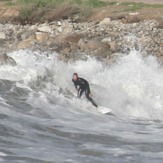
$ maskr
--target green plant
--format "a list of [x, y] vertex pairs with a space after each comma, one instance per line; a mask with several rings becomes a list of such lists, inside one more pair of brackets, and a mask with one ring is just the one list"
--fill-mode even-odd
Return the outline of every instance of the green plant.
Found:
[[118, 3], [115, 1], [111, 1], [113, 2], [107, 2], [107, 5], [114, 5]]
[[70, 0], [70, 3], [79, 4], [77, 5], [82, 5], [83, 4], [83, 0]]
[[14, 3], [10, 1], [9, 1], [5, 3], [6, 6], [10, 6], [14, 5]]
[[25, 7], [26, 8], [21, 8], [20, 12], [19, 13], [21, 19], [26, 19], [30, 16], [31, 12], [31, 10], [30, 9]]
[[18, 4], [19, 3], [28, 5], [26, 4], [34, 4], [38, 6], [38, 7], [42, 7], [53, 4], [60, 4], [64, 2], [66, 0], [18, 0]]
[[87, 0], [87, 2], [88, 6], [93, 7], [102, 7], [106, 5], [106, 3], [98, 0]]

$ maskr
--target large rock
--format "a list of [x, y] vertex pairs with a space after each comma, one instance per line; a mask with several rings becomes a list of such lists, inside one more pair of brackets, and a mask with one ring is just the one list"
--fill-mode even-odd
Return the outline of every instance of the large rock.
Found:
[[48, 33], [36, 32], [35, 35], [37, 41], [42, 42], [46, 41], [50, 38], [49, 37]]
[[30, 36], [34, 34], [34, 31], [33, 30], [29, 30], [24, 32], [21, 34], [21, 39], [24, 40], [29, 38]]
[[121, 21], [124, 23], [137, 23], [141, 21], [141, 17], [138, 15], [129, 15], [126, 19], [126, 20]]
[[22, 41], [18, 44], [18, 49], [27, 49], [28, 48], [35, 43], [35, 41], [34, 37], [31, 37], [27, 39]]
[[6, 53], [2, 53], [1, 55], [0, 53], [0, 65], [10, 64], [11, 65], [15, 66], [16, 64], [15, 60], [7, 55]]
[[80, 38], [82, 39], [79, 39], [78, 44], [77, 44], [79, 49], [82, 51], [84, 51], [86, 48], [86, 41], [85, 43], [84, 39]]
[[109, 18], [105, 18], [101, 21], [100, 21], [99, 25], [107, 25], [111, 23], [111, 19]]
[[68, 22], [64, 22], [62, 26], [63, 31], [61, 32], [64, 32], [66, 34], [71, 33], [73, 30], [73, 25]]
[[158, 22], [158, 28], [163, 29], [163, 17], [159, 19]]
[[85, 41], [82, 39], [81, 38], [78, 42], [78, 46], [80, 50], [88, 54], [94, 55], [95, 56], [99, 58], [106, 57], [109, 55], [110, 55], [110, 45], [107, 43], [103, 43], [97, 40], [89, 40]]
[[73, 33], [75, 34], [62, 34], [58, 35], [55, 39], [55, 43], [58, 45], [63, 45], [68, 43], [73, 44], [77, 44], [81, 37], [82, 39], [83, 35], [81, 34]]
[[42, 25], [44, 26], [39, 26], [38, 29], [38, 31], [43, 32], [52, 33], [52, 30], [49, 25]]
[[6, 34], [4, 32], [0, 32], [0, 38], [1, 40], [5, 40], [6, 38]]
[[111, 52], [115, 52], [113, 53], [118, 52], [120, 47], [119, 46], [116, 42], [111, 42], [109, 43]]

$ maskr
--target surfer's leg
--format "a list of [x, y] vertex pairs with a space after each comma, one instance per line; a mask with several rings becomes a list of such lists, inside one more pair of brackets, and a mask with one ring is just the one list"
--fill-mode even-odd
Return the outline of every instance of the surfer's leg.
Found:
[[86, 89], [85, 92], [86, 98], [96, 107], [98, 107], [96, 103], [94, 101], [90, 96], [90, 89]]
[[84, 91], [84, 89], [80, 89], [79, 94], [79, 99], [81, 97]]

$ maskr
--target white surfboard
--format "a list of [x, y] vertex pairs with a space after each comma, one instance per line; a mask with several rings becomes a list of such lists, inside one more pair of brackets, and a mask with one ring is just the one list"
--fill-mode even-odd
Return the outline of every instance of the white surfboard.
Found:
[[113, 114], [111, 109], [106, 107], [100, 106], [98, 106], [97, 111], [103, 114]]

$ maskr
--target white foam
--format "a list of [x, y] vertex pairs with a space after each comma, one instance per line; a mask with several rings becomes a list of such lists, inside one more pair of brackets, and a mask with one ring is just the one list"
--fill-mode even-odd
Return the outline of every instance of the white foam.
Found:
[[0, 152], [0, 156], [7, 156], [7, 154], [3, 152]]
[[163, 79], [162, 68], [157, 61], [155, 57], [151, 56], [143, 58], [140, 52], [133, 51], [128, 55], [122, 57], [113, 65], [109, 66], [93, 58], [89, 58], [83, 61], [82, 60], [71, 63], [65, 63], [57, 59], [57, 54], [55, 53], [48, 56], [44, 54], [28, 51], [19, 51], [8, 54], [16, 60], [17, 64], [15, 67], [7, 66], [0, 67], [0, 73], [1, 79], [8, 79], [14, 81], [18, 81], [20, 86], [29, 87], [31, 90], [31, 83], [40, 83], [39, 88], [39, 94], [36, 101], [35, 96], [30, 96], [28, 101], [32, 106], [32, 98], [33, 100], [33, 105], [39, 105], [41, 100], [42, 106], [43, 104], [48, 105], [49, 100], [53, 100], [55, 104], [63, 104], [64, 106], [71, 101], [71, 105], [75, 106], [77, 104], [81, 109], [83, 106], [79, 100], [75, 100], [67, 99], [64, 93], [67, 90], [73, 92], [74, 88], [71, 78], [73, 73], [76, 72], [82, 77], [89, 81], [93, 97], [97, 103], [102, 106], [111, 108], [114, 114], [122, 116], [151, 119], [151, 120], [158, 119], [163, 120]]

